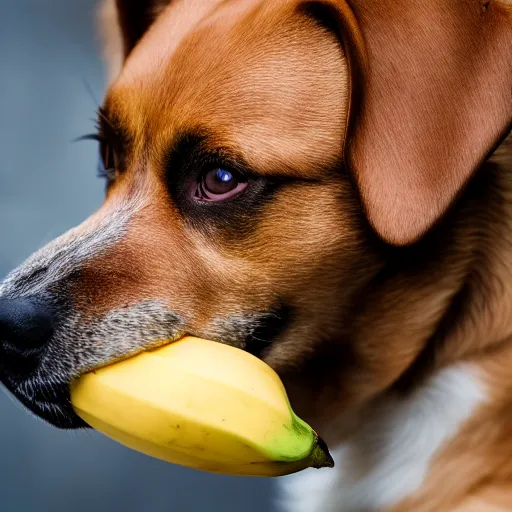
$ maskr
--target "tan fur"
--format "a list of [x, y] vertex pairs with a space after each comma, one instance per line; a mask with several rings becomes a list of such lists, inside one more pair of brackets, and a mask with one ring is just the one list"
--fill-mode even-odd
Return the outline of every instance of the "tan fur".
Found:
[[[244, 307], [262, 309], [271, 293], [286, 294], [309, 306], [310, 322], [297, 325], [266, 354], [266, 360], [282, 373], [297, 409], [332, 438], [332, 410], [363, 411], [374, 398], [404, 380], [405, 387], [453, 361], [471, 360], [492, 365], [493, 355], [482, 355], [502, 344], [512, 333], [512, 246], [512, 183], [506, 171], [512, 168], [509, 143], [505, 141], [436, 233], [427, 238], [380, 284], [370, 284], [364, 277], [390, 265], [362, 239], [352, 204], [338, 208], [334, 195], [346, 196], [346, 184], [327, 183], [315, 187], [314, 198], [299, 186], [276, 200], [259, 223], [257, 234], [234, 243], [219, 239], [205, 240], [195, 232], [190, 240], [182, 234], [150, 231], [147, 242], [143, 232], [135, 231], [141, 254], [150, 242], [156, 255], [155, 239], [164, 241], [161, 251], [183, 255], [168, 288], [162, 288], [166, 272], [177, 266], [157, 258], [158, 265], [141, 276], [144, 286], [153, 281], [157, 288], [148, 296], [179, 297], [184, 311], [203, 311], [197, 316], [205, 323], [221, 301], [228, 309], [251, 287], [253, 300], [244, 299]], [[343, 58], [332, 51], [335, 43], [299, 18], [286, 16], [286, 7], [278, 8], [247, 1], [236, 7], [203, 2], [197, 9], [188, 9], [179, 1], [167, 9], [134, 50], [106, 101], [132, 132], [136, 143], [130, 167], [135, 166], [137, 152], [152, 155], [143, 165], [159, 173], [158, 155], [175, 133], [201, 122], [216, 134], [216, 143], [242, 150], [245, 158], [263, 174], [275, 172], [312, 177], [338, 160], [344, 119]], [[438, 458], [422, 491], [395, 509], [407, 511], [443, 510], [452, 503], [453, 507], [476, 487], [509, 478], [505, 434], [498, 433], [509, 425], [486, 410], [468, 424], [453, 443]], [[190, 303], [191, 286], [185, 281], [187, 260], [202, 275], [203, 291]], [[336, 311], [343, 312], [353, 302], [352, 316], [322, 318], [326, 303], [333, 303], [336, 295]], [[339, 343], [314, 347], [319, 332], [324, 339], [337, 339]], [[500, 411], [509, 402], [505, 395], [490, 406]], [[216, 52], [202, 61], [201, 49], [216, 47]], [[151, 146], [141, 129], [147, 130], [150, 121], [152, 133]], [[337, 253], [332, 269], [324, 255]], [[124, 284], [111, 295], [124, 295], [129, 291]], [[206, 270], [211, 264], [217, 268], [215, 280]], [[168, 247], [169, 240], [179, 241], [179, 250]], [[462, 311], [451, 311], [458, 300], [463, 302]], [[497, 461], [490, 455], [495, 448], [503, 460]], [[169, 219], [158, 223], [163, 227], [176, 224]], [[501, 362], [504, 374], [507, 367], [502, 356], [494, 356]], [[432, 351], [434, 362], [420, 355]], [[318, 259], [318, 271], [312, 272], [312, 263]], [[301, 276], [303, 268], [308, 268], [307, 281]], [[303, 253], [309, 263], [296, 259]], [[173, 84], [171, 95], [164, 84]], [[311, 342], [297, 345], [297, 338]], [[268, 262], [263, 274], [260, 262]], [[321, 307], [314, 313], [313, 302]], [[123, 261], [134, 260], [121, 254]], [[280, 47], [278, 56], [271, 50]], [[272, 94], [266, 95], [271, 82]]]
[[[512, 168], [509, 138], [479, 173], [445, 221], [398, 264], [381, 252], [378, 241], [364, 237], [345, 183], [316, 185], [313, 197], [301, 186], [277, 199], [259, 223], [258, 232], [233, 244], [222, 239], [205, 241], [194, 232], [193, 250], [219, 269], [214, 281], [205, 268], [202, 283], [213, 284], [216, 292], [203, 292], [194, 304], [184, 303], [186, 310], [199, 311], [204, 323], [210, 317], [202, 301], [208, 296], [209, 311], [214, 312], [219, 301], [227, 307], [239, 302], [250, 286], [252, 299], [244, 298], [244, 307], [263, 308], [270, 292], [295, 297], [295, 304], [309, 307], [309, 322], [297, 324], [265, 354], [266, 360], [282, 373], [296, 408], [333, 442], [344, 438], [340, 424], [353, 429], [376, 397], [383, 401], [389, 388], [407, 389], [437, 369], [456, 361], [501, 362], [504, 380], [507, 366], [501, 356], [483, 355], [503, 345], [512, 332], [512, 184], [508, 173]], [[138, 147], [157, 162], [158, 151], [177, 131], [201, 122], [211, 128], [220, 144], [242, 150], [245, 158], [262, 173], [277, 173], [323, 178], [319, 172], [340, 159], [337, 142], [343, 134], [345, 94], [343, 57], [332, 52], [330, 38], [279, 8], [259, 2], [241, 2], [237, 7], [209, 2], [189, 11], [179, 2], [164, 12], [133, 52], [107, 100], [133, 132]], [[487, 485], [504, 492], [498, 481], [509, 482], [505, 431], [509, 425], [501, 412], [509, 403], [506, 395], [492, 403], [496, 416], [487, 409], [469, 423], [453, 443], [437, 459], [422, 490], [395, 509], [406, 512], [446, 510], [473, 492], [487, 494]], [[179, 286], [186, 272], [182, 268], [162, 295], [190, 295], [190, 285]], [[153, 135], [151, 149], [141, 130], [150, 121]], [[390, 276], [372, 284], [367, 278], [381, 271]], [[202, 49], [216, 47], [216, 52], [203, 61]], [[345, 201], [340, 209], [334, 197], [341, 195]], [[333, 269], [327, 255], [336, 255]], [[176, 239], [176, 235], [160, 236], [162, 240]], [[271, 83], [276, 96], [265, 90]], [[499, 461], [492, 457], [493, 450], [501, 456]], [[491, 507], [493, 492], [485, 501]], [[171, 95], [164, 84], [173, 84]], [[323, 313], [330, 302], [328, 318]], [[303, 253], [308, 262], [297, 259]]]
[[[455, 363], [470, 362], [477, 366], [491, 394], [435, 457], [422, 487], [391, 509], [395, 512], [502, 510], [512, 490], [512, 442], [509, 435], [512, 417], [512, 139], [504, 140], [489, 160], [483, 161], [511, 121], [512, 111], [501, 111], [512, 85], [508, 71], [494, 65], [507, 59], [496, 50], [509, 44], [508, 6], [469, 0], [456, 4], [448, 0], [388, 2], [325, 0], [332, 20], [343, 29], [342, 40], [299, 0], [190, 0], [131, 2], [106, 0], [103, 15], [112, 80], [105, 100], [106, 124], [126, 139], [123, 143], [108, 141], [115, 151], [115, 179], [96, 218], [105, 218], [118, 205], [138, 205], [119, 239], [80, 264], [80, 273], [65, 283], [77, 317], [92, 322], [148, 301], [162, 305], [180, 318], [179, 331], [247, 347], [240, 325], [253, 329], [256, 317], [284, 302], [291, 312], [289, 324], [260, 355], [281, 374], [295, 410], [334, 446], [362, 426], [383, 403], [410, 395], [432, 376]], [[183, 135], [200, 133], [205, 147], [231, 157], [262, 179], [281, 182], [272, 195], [258, 196], [256, 204], [225, 210], [215, 220], [191, 207], [183, 181], [193, 185], [173, 149]], [[407, 20], [420, 29], [422, 18], [438, 37], [431, 54], [407, 30]], [[396, 82], [393, 40], [385, 30], [391, 27], [403, 38], [398, 45], [402, 56], [409, 59], [402, 81]], [[132, 7], [146, 6], [147, 24], [131, 32], [123, 23]], [[416, 83], [421, 93], [402, 102], [398, 89], [407, 84], [409, 94]], [[443, 89], [443, 102], [427, 82], [433, 75]], [[480, 20], [487, 20], [481, 39], [470, 37]], [[402, 115], [387, 116], [386, 107], [393, 104]], [[370, 93], [360, 97], [358, 86], [370, 87]], [[451, 62], [440, 59], [449, 48]], [[453, 49], [460, 41], [467, 54]], [[16, 295], [15, 278], [8, 291]]]

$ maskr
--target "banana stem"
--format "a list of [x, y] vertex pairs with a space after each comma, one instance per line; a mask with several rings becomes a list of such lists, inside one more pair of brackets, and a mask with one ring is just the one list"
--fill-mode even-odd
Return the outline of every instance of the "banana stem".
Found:
[[314, 447], [310, 455], [310, 467], [319, 469], [325, 467], [334, 467], [334, 460], [330, 454], [326, 443], [315, 433], [316, 438]]

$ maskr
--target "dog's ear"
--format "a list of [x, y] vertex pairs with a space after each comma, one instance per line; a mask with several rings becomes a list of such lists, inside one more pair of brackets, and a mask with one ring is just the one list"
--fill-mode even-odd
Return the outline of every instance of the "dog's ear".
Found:
[[103, 0], [99, 9], [99, 26], [104, 45], [105, 55], [109, 69], [110, 79], [114, 78], [119, 72], [124, 61], [147, 30], [163, 9], [169, 4], [171, 0]]
[[334, 24], [345, 50], [350, 74], [350, 104], [345, 146], [346, 163], [357, 186], [367, 217], [377, 233], [388, 243], [401, 246], [415, 242], [444, 214], [473, 174], [509, 131], [512, 118], [512, 12], [494, 0], [319, 0], [300, 4], [310, 15], [320, 16]]

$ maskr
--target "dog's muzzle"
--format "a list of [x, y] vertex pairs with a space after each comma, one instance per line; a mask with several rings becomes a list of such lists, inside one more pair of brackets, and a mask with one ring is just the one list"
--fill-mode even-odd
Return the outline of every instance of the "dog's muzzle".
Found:
[[[0, 285], [0, 382], [23, 404], [38, 416], [58, 427], [73, 428], [86, 426], [75, 413], [70, 401], [70, 382], [84, 373], [178, 337], [183, 334], [183, 320], [159, 299], [143, 297], [137, 302], [121, 302], [101, 314], [86, 307], [94, 302], [93, 288], [82, 285], [88, 271], [94, 273], [94, 258], [104, 258], [126, 235], [129, 223], [146, 204], [146, 197], [136, 196], [123, 203], [115, 202], [90, 218], [37, 251], [10, 273]], [[98, 294], [108, 288], [113, 279], [123, 279], [108, 273], [104, 281], [98, 280]]]

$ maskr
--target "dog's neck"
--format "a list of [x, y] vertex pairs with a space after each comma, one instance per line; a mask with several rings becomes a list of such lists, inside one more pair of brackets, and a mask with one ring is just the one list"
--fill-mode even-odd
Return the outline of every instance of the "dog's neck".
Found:
[[[484, 167], [472, 184], [463, 200], [466, 204], [452, 219], [455, 246], [464, 253], [467, 268], [464, 278], [440, 327], [435, 352], [440, 361], [453, 362], [472, 357], [479, 358], [481, 353], [496, 348], [505, 350], [508, 346], [503, 342], [512, 336], [512, 136], [508, 136]], [[468, 218], [472, 219], [470, 231], [468, 233]]]
[[[409, 291], [416, 287], [424, 308], [423, 312], [413, 304], [396, 318], [396, 337], [401, 335], [400, 323], [409, 315], [410, 336], [425, 345], [402, 376], [349, 420], [344, 415], [327, 429], [327, 436], [341, 441], [335, 455], [338, 468], [331, 472], [313, 472], [290, 480], [295, 498], [290, 509], [296, 512], [355, 512], [385, 510], [416, 512], [429, 512], [433, 510], [456, 510], [469, 500], [478, 499], [486, 492], [485, 510], [504, 502], [510, 507], [495, 510], [512, 510], [512, 494], [504, 496], [506, 488], [495, 483], [512, 481], [512, 442], [509, 438], [510, 420], [506, 411], [512, 409], [512, 228], [512, 138], [508, 138], [481, 170], [440, 232], [428, 241], [429, 249], [419, 248], [424, 257], [412, 253], [407, 278], [399, 283]], [[392, 345], [399, 342], [390, 335], [388, 325], [387, 335], [392, 358]], [[378, 336], [378, 323], [373, 336]]]
[[512, 137], [509, 136], [486, 164], [469, 188], [462, 201], [466, 204], [452, 218], [453, 246], [464, 253], [467, 266], [464, 278], [437, 328], [436, 336], [431, 338], [431, 344], [417, 361], [415, 370], [425, 375], [424, 386], [432, 386], [441, 375], [463, 365], [466, 370], [466, 378], [445, 389], [432, 388], [437, 395], [437, 401], [444, 409], [433, 429], [445, 424], [453, 409], [466, 408], [466, 413], [450, 436], [439, 444], [421, 486], [395, 510], [426, 512], [433, 510], [473, 510], [473, 500], [483, 500], [475, 510], [512, 510], [512, 442], [510, 438], [512, 399], [512, 251]]
[[[425, 311], [423, 327], [429, 334], [426, 340], [418, 341], [423, 347], [405, 373], [395, 384], [396, 389], [414, 389], [416, 382], [426, 379], [438, 370], [463, 361], [480, 362], [494, 351], [512, 350], [512, 343], [506, 343], [512, 336], [512, 136], [509, 136], [486, 163], [475, 178], [446, 222], [418, 251], [425, 255], [418, 258], [419, 265], [414, 268], [433, 282], [425, 287], [430, 290], [426, 303], [431, 304], [436, 313], [429, 322], [429, 311]], [[424, 277], [419, 277], [420, 289]], [[413, 254], [412, 261], [419, 257]]]

